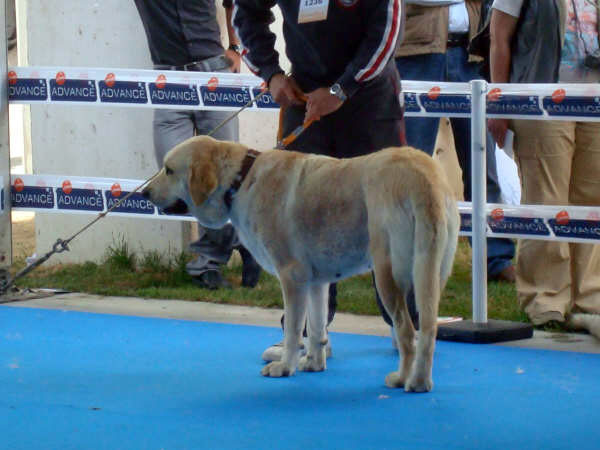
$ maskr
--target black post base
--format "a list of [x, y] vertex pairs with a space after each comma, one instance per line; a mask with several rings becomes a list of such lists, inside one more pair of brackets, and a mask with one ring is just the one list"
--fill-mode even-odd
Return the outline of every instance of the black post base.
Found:
[[532, 338], [533, 334], [533, 328], [531, 324], [526, 323], [497, 320], [490, 320], [486, 323], [475, 323], [471, 320], [464, 320], [438, 326], [437, 339], [440, 340], [471, 343], [493, 343]]

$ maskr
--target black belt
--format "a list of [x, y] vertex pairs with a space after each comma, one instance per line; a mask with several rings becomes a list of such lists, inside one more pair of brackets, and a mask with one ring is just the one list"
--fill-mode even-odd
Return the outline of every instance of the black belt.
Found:
[[468, 47], [469, 41], [469, 33], [449, 33], [448, 36], [447, 47]]
[[166, 70], [189, 71], [199, 71], [204, 72], [219, 71], [231, 67], [233, 63], [230, 59], [223, 55], [220, 55], [212, 57], [199, 61], [195, 61], [182, 65], [175, 66], [173, 65], [154, 65], [155, 70]]

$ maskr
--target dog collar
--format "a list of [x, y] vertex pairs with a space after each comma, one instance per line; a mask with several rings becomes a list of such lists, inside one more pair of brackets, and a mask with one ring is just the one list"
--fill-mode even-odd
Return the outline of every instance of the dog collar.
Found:
[[240, 187], [253, 164], [256, 159], [260, 154], [260, 152], [252, 149], [249, 149], [242, 163], [240, 171], [236, 175], [233, 182], [230, 187], [226, 192], [224, 196], [224, 201], [229, 210], [231, 208], [234, 196]]

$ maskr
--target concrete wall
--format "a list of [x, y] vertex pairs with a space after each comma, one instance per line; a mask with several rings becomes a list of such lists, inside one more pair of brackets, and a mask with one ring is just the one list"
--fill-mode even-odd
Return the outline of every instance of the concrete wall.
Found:
[[[103, 108], [51, 105], [30, 107], [30, 151], [33, 173], [144, 179], [153, 174], [157, 168], [154, 159], [152, 145], [152, 111], [148, 109]], [[113, 68], [151, 68], [151, 62], [142, 25], [133, 2], [113, 0], [93, 1], [67, 0], [55, 3], [44, 0], [19, 0], [20, 65], [100, 67]], [[75, 240], [71, 251], [53, 258], [52, 262], [76, 262], [102, 259], [108, 245], [123, 237], [137, 250], [179, 251], [186, 248], [189, 241], [189, 224], [160, 221], [113, 218], [108, 216]], [[64, 215], [36, 213], [36, 248], [38, 254], [45, 253], [58, 237], [65, 238], [87, 223], [94, 216]], [[240, 120], [241, 141], [256, 148], [272, 148], [275, 141], [277, 118], [275, 113], [242, 113]], [[220, 22], [224, 24], [224, 12], [217, 0], [220, 11]]]
[[[25, 146], [25, 166], [35, 173], [48, 174], [145, 179], [156, 171], [152, 145], [152, 111], [148, 109], [103, 108], [50, 105], [25, 108], [24, 138]], [[19, 36], [19, 65], [100, 67], [111, 68], [151, 68], [151, 63], [142, 24], [132, 1], [104, 0], [93, 1], [65, 0], [60, 2], [43, 0], [17, 0]], [[135, 250], [153, 250], [178, 252], [186, 248], [190, 238], [190, 224], [159, 221], [115, 218], [108, 216], [72, 243], [71, 251], [54, 257], [49, 263], [100, 260], [104, 255], [107, 247], [123, 236]], [[46, 253], [58, 237], [66, 238], [89, 222], [93, 216], [45, 214], [36, 213], [36, 250], [38, 254]], [[244, 112], [240, 116], [240, 142], [259, 150], [274, 147], [277, 126], [277, 114]], [[281, 33], [281, 17], [275, 9], [277, 20], [271, 29], [278, 35], [277, 47], [284, 70], [289, 69]], [[450, 151], [440, 158], [448, 170], [453, 173], [453, 185], [457, 184], [456, 159]], [[217, 1], [224, 44], [228, 46], [224, 11]], [[442, 133], [442, 148], [447, 134]]]

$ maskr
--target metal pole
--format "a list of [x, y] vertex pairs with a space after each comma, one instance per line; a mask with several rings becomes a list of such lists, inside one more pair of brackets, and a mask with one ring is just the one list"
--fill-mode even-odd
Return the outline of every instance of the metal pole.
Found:
[[12, 262], [12, 240], [10, 200], [10, 166], [8, 110], [8, 88], [6, 18], [6, 0], [0, 0], [0, 41], [0, 176], [3, 180], [2, 186], [4, 193], [4, 213], [0, 215], [0, 282], [8, 276], [8, 269]]
[[487, 83], [483, 80], [472, 80], [471, 85], [471, 129], [472, 193], [472, 269], [473, 276], [472, 283], [473, 323], [487, 324], [487, 272], [486, 219], [486, 99]]

